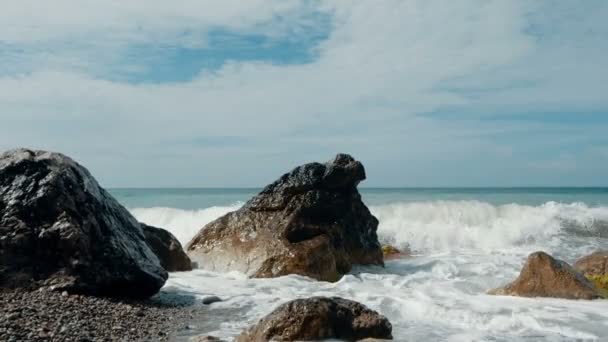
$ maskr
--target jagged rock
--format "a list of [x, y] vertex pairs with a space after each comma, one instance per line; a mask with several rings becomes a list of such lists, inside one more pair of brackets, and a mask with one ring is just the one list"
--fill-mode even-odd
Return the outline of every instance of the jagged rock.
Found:
[[356, 186], [366, 177], [363, 165], [348, 155], [338, 154], [334, 160], [324, 164], [312, 163], [301, 166], [284, 175], [246, 203], [241, 209], [230, 213], [208, 224], [190, 242], [187, 249], [191, 258], [199, 263], [200, 267], [218, 271], [241, 271], [253, 277], [275, 277], [288, 274], [298, 274], [321, 280], [335, 281], [350, 270], [353, 264], [374, 265], [383, 265], [382, 251], [376, 233], [378, 222], [362, 201]]
[[508, 295], [526, 297], [552, 297], [570, 299], [591, 299], [602, 298], [596, 287], [580, 273], [565, 262], [554, 258], [548, 254], [543, 252], [535, 252], [529, 256], [518, 278], [513, 282], [501, 288], [489, 291], [489, 294], [498, 295]]
[[294, 300], [281, 305], [251, 328], [241, 334], [236, 340], [237, 342], [266, 341], [290, 341], [336, 339], [354, 341], [368, 338], [387, 339], [392, 339], [392, 326], [387, 318], [359, 303], [337, 297], [328, 298], [324, 297], [314, 297]]
[[163, 229], [147, 225], [142, 223], [141, 226], [143, 230], [147, 243], [151, 249], [159, 259], [161, 264], [164, 269], [170, 272], [184, 271], [188, 271], [192, 270], [192, 264], [190, 259], [175, 236], [169, 232]]
[[0, 154], [0, 231], [0, 287], [48, 287], [62, 291], [99, 295], [145, 297], [155, 294], [164, 284], [168, 275], [146, 243], [139, 223], [110, 195], [101, 187], [85, 168], [62, 154], [24, 149], [17, 149]]

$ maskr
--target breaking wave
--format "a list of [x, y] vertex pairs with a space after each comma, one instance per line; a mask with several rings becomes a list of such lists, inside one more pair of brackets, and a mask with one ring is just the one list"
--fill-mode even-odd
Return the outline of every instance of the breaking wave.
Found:
[[[487, 250], [524, 244], [550, 238], [559, 234], [572, 234], [582, 236], [608, 237], [608, 207], [590, 207], [582, 203], [565, 204], [554, 202], [548, 202], [539, 206], [532, 206], [516, 204], [496, 205], [479, 201], [429, 201], [425, 202], [396, 203], [369, 207], [380, 222], [378, 233], [381, 241], [418, 252], [441, 252], [460, 249], [476, 249]], [[221, 216], [240, 207], [242, 202], [229, 206], [213, 207], [197, 210], [186, 210], [162, 207], [131, 209], [132, 214], [140, 221], [167, 229], [173, 233], [184, 246], [204, 225]]]

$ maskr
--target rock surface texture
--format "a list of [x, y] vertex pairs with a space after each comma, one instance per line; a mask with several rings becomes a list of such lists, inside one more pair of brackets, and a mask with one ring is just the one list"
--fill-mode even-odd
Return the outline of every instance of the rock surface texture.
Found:
[[23, 287], [30, 288], [45, 287], [77, 293], [99, 295], [134, 297], [146, 297], [155, 294], [163, 285], [167, 278], [167, 273], [161, 266], [158, 259], [148, 246], [139, 223], [112, 197], [102, 189], [86, 169], [64, 155], [42, 151], [19, 149], [0, 154], [0, 287]]
[[169, 272], [184, 271], [188, 271], [192, 270], [191, 260], [187, 255], [179, 242], [175, 236], [169, 232], [163, 229], [151, 226], [145, 224], [141, 224], [147, 244], [159, 259], [162, 267]]
[[574, 265], [575, 269], [582, 273], [586, 275], [608, 275], [608, 251], [598, 251], [583, 257], [577, 260]]
[[192, 239], [187, 248], [189, 255], [203, 268], [221, 271], [239, 270], [253, 277], [275, 277], [288, 274], [299, 274], [320, 280], [335, 281], [350, 270], [353, 264], [371, 265], [383, 265], [383, 254], [376, 233], [378, 222], [362, 201], [356, 186], [366, 177], [363, 165], [348, 155], [340, 154], [326, 164], [312, 163], [301, 166], [284, 175], [246, 203], [241, 209], [230, 213], [208, 224]]
[[292, 341], [334, 339], [353, 341], [369, 338], [386, 339], [392, 339], [392, 326], [387, 318], [359, 303], [337, 297], [328, 298], [324, 297], [314, 297], [310, 298], [294, 300], [281, 305], [271, 313], [262, 319], [254, 326], [237, 337], [236, 341], [240, 342], [275, 341]]
[[608, 251], [598, 251], [581, 258], [575, 262], [574, 267], [576, 270], [584, 274], [586, 278], [590, 280], [597, 287], [604, 298], [608, 298]]
[[535, 252], [529, 256], [518, 278], [513, 282], [502, 288], [496, 289], [489, 292], [490, 294], [499, 295], [508, 295], [526, 297], [552, 297], [570, 299], [591, 299], [602, 298], [596, 286], [585, 278], [582, 274], [578, 272], [566, 262], [556, 259], [544, 252]]

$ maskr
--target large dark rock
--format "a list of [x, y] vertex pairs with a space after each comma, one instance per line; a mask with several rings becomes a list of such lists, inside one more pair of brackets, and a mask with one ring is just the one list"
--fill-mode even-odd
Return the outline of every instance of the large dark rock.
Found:
[[311, 298], [294, 300], [281, 305], [271, 313], [259, 321], [255, 326], [244, 332], [237, 338], [237, 342], [270, 341], [302, 341], [332, 339], [336, 339], [352, 341], [369, 338], [386, 339], [392, 339], [392, 326], [387, 318], [359, 303], [337, 297], [328, 298], [324, 297], [313, 297]]
[[602, 298], [596, 286], [588, 280], [580, 273], [565, 262], [554, 258], [548, 254], [543, 252], [535, 252], [529, 256], [518, 278], [514, 281], [504, 287], [490, 291], [489, 293], [495, 295], [508, 295], [526, 297], [552, 297], [570, 299], [591, 299]]
[[288, 274], [298, 274], [322, 280], [335, 281], [350, 270], [353, 264], [374, 265], [383, 265], [383, 254], [376, 233], [378, 222], [362, 201], [357, 189], [359, 182], [365, 179], [365, 172], [361, 163], [347, 155], [339, 154], [334, 160], [324, 164], [312, 163], [301, 166], [284, 175], [246, 203], [241, 209], [230, 213], [208, 224], [190, 242], [187, 248], [190, 257], [204, 268], [221, 271], [237, 270], [254, 277], [275, 277]]
[[0, 287], [48, 287], [71, 292], [98, 295], [145, 297], [155, 294], [164, 284], [168, 275], [146, 243], [139, 223], [112, 197], [101, 187], [85, 168], [64, 155], [42, 151], [19, 149], [0, 154], [0, 231]]
[[146, 241], [149, 246], [159, 259], [162, 267], [169, 272], [184, 271], [188, 271], [192, 270], [191, 260], [187, 255], [179, 242], [175, 236], [169, 232], [163, 229], [147, 225], [142, 223], [141, 226], [145, 235]]

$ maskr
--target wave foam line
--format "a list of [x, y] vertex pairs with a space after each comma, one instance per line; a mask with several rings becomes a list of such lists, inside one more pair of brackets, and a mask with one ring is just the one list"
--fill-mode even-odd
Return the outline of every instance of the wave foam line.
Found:
[[[369, 207], [380, 222], [378, 233], [381, 241], [393, 244], [399, 248], [409, 249], [422, 252], [441, 252], [460, 249], [476, 249], [487, 250], [520, 245], [549, 238], [564, 232], [587, 235], [595, 234], [594, 230], [602, 229], [608, 231], [608, 207], [590, 207], [582, 203], [565, 204], [553, 202], [548, 202], [539, 206], [532, 206], [516, 204], [494, 205], [479, 201], [430, 201], [426, 202], [397, 203]], [[160, 207], [131, 209], [132, 213], [139, 221], [170, 230], [184, 246], [206, 224], [221, 216], [242, 206], [242, 202], [231, 206], [213, 207], [197, 210], [187, 210]]]

